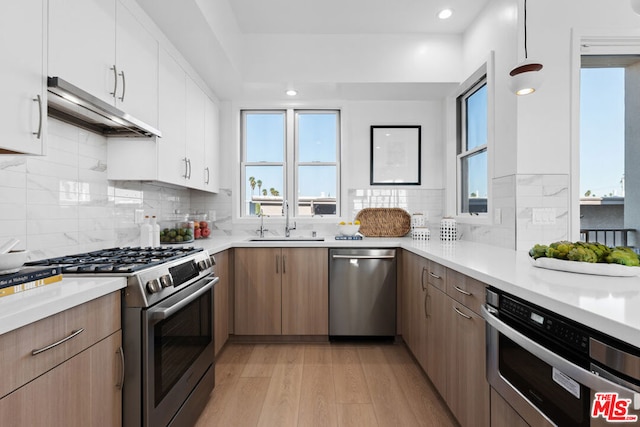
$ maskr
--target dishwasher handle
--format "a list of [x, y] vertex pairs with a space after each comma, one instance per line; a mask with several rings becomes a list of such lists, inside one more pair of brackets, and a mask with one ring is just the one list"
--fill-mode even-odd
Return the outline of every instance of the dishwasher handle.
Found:
[[395, 256], [393, 255], [332, 255], [333, 260], [334, 259], [388, 259], [390, 260], [395, 258]]

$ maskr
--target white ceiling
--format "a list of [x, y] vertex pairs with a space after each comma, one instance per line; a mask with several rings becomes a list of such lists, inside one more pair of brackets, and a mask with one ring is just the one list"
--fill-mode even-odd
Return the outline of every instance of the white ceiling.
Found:
[[[245, 33], [316, 34], [364, 34], [440, 33], [453, 34], [463, 32], [484, 7], [489, 0], [230, 0], [230, 5], [234, 12], [241, 31]], [[455, 14], [449, 19], [444, 21], [437, 18], [437, 13], [444, 8], [451, 8]]]
[[[136, 0], [212, 89], [222, 99], [272, 101], [284, 101], [283, 81], [276, 81], [292, 69], [283, 69], [278, 78], [261, 74], [247, 57], [248, 47], [260, 45], [260, 40], [277, 37], [281, 40], [308, 40], [304, 37], [345, 38], [345, 42], [361, 35], [375, 38], [388, 37], [392, 40], [412, 40], [416, 37], [425, 40], [461, 35], [490, 0], [180, 0]], [[441, 99], [454, 89], [456, 79], [411, 81], [394, 77], [373, 80], [365, 75], [359, 80], [351, 73], [346, 81], [307, 81], [305, 76], [287, 75], [287, 81], [294, 82], [299, 92], [298, 101], [335, 99], [350, 100], [426, 100]], [[436, 15], [444, 7], [452, 8], [455, 14], [447, 21], [439, 20]], [[374, 61], [361, 64], [362, 69], [369, 70], [379, 65]], [[336, 71], [345, 65], [341, 62], [328, 64]], [[284, 61], [268, 63], [276, 68], [284, 66]], [[396, 52], [400, 52], [407, 46], [396, 42]], [[353, 52], [354, 61], [359, 61], [358, 52]], [[324, 50], [335, 48], [335, 42]], [[437, 64], [439, 58], [434, 58], [433, 64]]]

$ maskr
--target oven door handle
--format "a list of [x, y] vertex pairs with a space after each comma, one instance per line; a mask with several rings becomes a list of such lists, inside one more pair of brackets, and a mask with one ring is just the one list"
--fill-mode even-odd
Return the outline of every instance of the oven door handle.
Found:
[[526, 350], [551, 366], [559, 370], [564, 374], [595, 392], [615, 392], [622, 396], [628, 397], [632, 399], [633, 406], [636, 410], [640, 409], [640, 394], [623, 386], [593, 373], [579, 366], [572, 363], [542, 346], [500, 320], [494, 315], [483, 305], [481, 307], [482, 315], [488, 324], [501, 333]]
[[178, 302], [168, 307], [160, 309], [155, 311], [151, 314], [151, 318], [154, 322], [154, 323], [168, 318], [183, 308], [203, 295], [211, 289], [218, 282], [219, 278], [215, 277], [199, 289], [194, 292]]

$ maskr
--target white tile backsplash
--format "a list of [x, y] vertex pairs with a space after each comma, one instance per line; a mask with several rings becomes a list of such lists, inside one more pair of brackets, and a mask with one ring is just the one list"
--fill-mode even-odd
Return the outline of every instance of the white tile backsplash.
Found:
[[0, 241], [13, 237], [20, 239], [19, 248], [30, 250], [30, 259], [57, 256], [115, 246], [139, 245], [139, 232], [134, 220], [134, 209], [144, 209], [146, 214], [162, 217], [177, 210], [188, 212], [190, 207], [190, 190], [138, 182], [107, 181], [107, 138], [49, 118], [46, 156], [22, 156], [0, 155]]

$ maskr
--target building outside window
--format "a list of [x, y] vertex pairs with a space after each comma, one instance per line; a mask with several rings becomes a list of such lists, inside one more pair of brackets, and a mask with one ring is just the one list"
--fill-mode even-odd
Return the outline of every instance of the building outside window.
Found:
[[258, 215], [262, 211], [265, 215], [278, 216], [283, 214], [282, 206], [285, 199], [294, 210], [292, 214], [298, 217], [325, 216], [339, 216], [338, 195], [339, 186], [340, 115], [338, 110], [289, 110], [242, 110], [242, 217]]
[[488, 162], [487, 155], [488, 121], [487, 113], [488, 105], [486, 76], [485, 76], [457, 98], [457, 115], [458, 119], [457, 128], [458, 141], [457, 152], [458, 184], [458, 214], [472, 214], [487, 213], [488, 209], [487, 203], [488, 197]]

